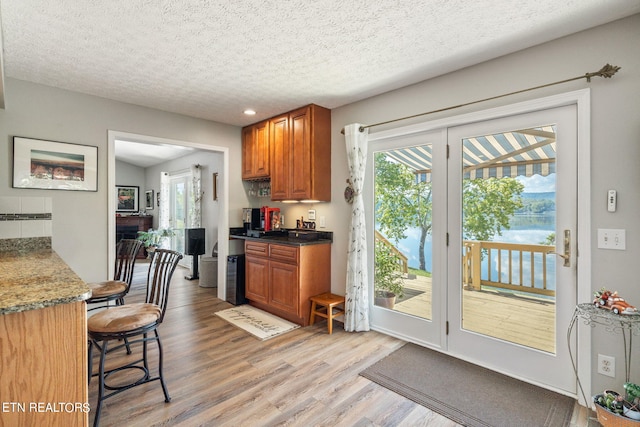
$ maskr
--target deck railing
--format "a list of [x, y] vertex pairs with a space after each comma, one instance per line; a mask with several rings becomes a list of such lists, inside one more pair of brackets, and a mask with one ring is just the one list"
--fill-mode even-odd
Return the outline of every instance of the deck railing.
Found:
[[399, 250], [387, 239], [379, 232], [375, 229], [375, 240], [381, 242], [387, 246], [399, 259], [400, 264], [400, 268], [403, 273], [408, 273], [408, 258]]
[[[549, 296], [555, 296], [555, 289], [549, 289], [547, 256], [555, 250], [555, 246], [543, 245], [520, 244], [484, 241], [463, 241], [463, 285], [471, 289], [479, 290], [484, 286], [506, 289]], [[486, 273], [484, 278], [482, 273], [483, 269]], [[555, 258], [551, 258], [551, 262], [555, 262]], [[541, 271], [536, 271], [537, 265]], [[525, 269], [531, 270], [525, 274]]]

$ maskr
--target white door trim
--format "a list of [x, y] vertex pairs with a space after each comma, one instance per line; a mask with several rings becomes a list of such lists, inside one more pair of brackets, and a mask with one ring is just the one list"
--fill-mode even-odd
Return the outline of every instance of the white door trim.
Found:
[[[577, 293], [578, 301], [591, 301], [591, 220], [590, 145], [590, 88], [546, 97], [459, 115], [371, 133], [368, 138], [369, 142], [408, 136], [412, 134], [427, 132], [454, 126], [462, 125], [540, 110], [575, 104], [577, 108], [578, 159], [578, 196], [577, 255], [579, 259], [577, 271], [578, 288]], [[577, 328], [576, 363], [581, 384], [587, 395], [590, 393], [592, 364], [591, 349], [591, 328], [580, 324]], [[581, 405], [589, 407], [590, 402], [585, 402], [579, 390], [576, 397]], [[369, 277], [373, 277], [372, 271]]]
[[[229, 238], [229, 182], [228, 178], [229, 170], [229, 148], [186, 141], [177, 140], [130, 133], [118, 131], [108, 130], [107, 159], [107, 178], [108, 236], [114, 236], [115, 230], [116, 195], [115, 190], [115, 140], [136, 141], [154, 144], [174, 145], [194, 148], [205, 151], [220, 152], [223, 156], [223, 166], [218, 185], [218, 195], [220, 202], [219, 223], [217, 241], [226, 242]], [[226, 261], [218, 266], [218, 283], [224, 285], [218, 286], [218, 298], [226, 301]], [[112, 277], [114, 273], [115, 255], [115, 244], [114, 239], [110, 237], [108, 241], [108, 255], [107, 259], [108, 277]], [[219, 245], [218, 252], [219, 259], [227, 260], [228, 252], [228, 245]]]

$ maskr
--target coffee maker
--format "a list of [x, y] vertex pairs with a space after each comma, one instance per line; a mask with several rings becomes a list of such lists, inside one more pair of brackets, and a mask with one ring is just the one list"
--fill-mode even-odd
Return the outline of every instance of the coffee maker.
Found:
[[243, 226], [245, 235], [248, 230], [254, 230], [261, 229], [261, 208], [243, 208]]
[[271, 231], [280, 228], [280, 209], [266, 206], [262, 206], [264, 207], [260, 208], [261, 224], [264, 231]]

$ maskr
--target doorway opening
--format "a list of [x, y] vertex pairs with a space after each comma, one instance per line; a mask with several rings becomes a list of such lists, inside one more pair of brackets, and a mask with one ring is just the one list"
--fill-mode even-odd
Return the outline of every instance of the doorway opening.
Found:
[[[165, 147], [170, 147], [186, 149], [196, 152], [221, 155], [220, 168], [217, 172], [217, 196], [218, 216], [216, 221], [217, 231], [212, 237], [214, 241], [226, 241], [229, 237], [229, 221], [228, 214], [229, 198], [228, 181], [229, 159], [229, 148], [185, 141], [168, 139], [136, 134], [114, 131], [108, 131], [108, 170], [107, 175], [108, 193], [108, 199], [107, 203], [109, 212], [108, 219], [108, 236], [115, 236], [116, 208], [116, 149], [116, 141], [122, 141], [150, 145], [154, 151], [161, 150]], [[220, 263], [218, 267], [218, 298], [226, 300], [226, 263]], [[115, 246], [115, 239], [111, 238], [108, 241], [108, 266], [109, 275], [113, 274]], [[218, 256], [226, 260], [228, 250], [227, 245], [219, 245]], [[154, 208], [158, 209], [160, 205], [159, 200], [160, 194], [155, 191], [156, 203]]]

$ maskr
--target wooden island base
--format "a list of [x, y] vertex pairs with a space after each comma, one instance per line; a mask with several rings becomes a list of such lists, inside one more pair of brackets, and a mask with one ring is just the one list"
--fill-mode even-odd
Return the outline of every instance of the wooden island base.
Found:
[[88, 420], [87, 350], [86, 313], [86, 305], [83, 300], [44, 308], [0, 315], [0, 366], [2, 366], [2, 381], [0, 381], [0, 395], [3, 399], [0, 403], [0, 426], [85, 426]]

